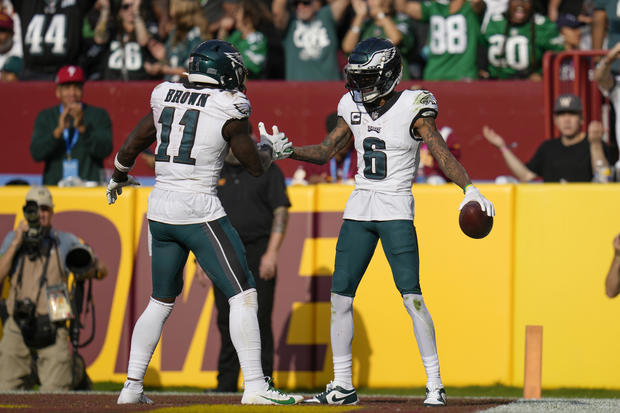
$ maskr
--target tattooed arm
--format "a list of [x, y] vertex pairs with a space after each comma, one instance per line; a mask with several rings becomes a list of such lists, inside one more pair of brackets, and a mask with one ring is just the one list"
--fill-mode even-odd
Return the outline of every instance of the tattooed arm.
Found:
[[288, 220], [288, 206], [278, 206], [273, 211], [273, 222], [267, 248], [261, 259], [259, 270], [259, 276], [263, 279], [272, 279], [276, 274], [278, 252], [285, 236]]
[[431, 153], [446, 176], [452, 180], [456, 184], [463, 189], [472, 182], [464, 168], [452, 154], [449, 149], [445, 141], [437, 129], [434, 118], [428, 117], [417, 118], [414, 124], [414, 130], [419, 137], [420, 135], [427, 145]]
[[299, 147], [293, 147], [294, 152], [289, 158], [318, 164], [324, 164], [349, 143], [353, 136], [349, 127], [342, 117], [338, 117], [336, 126], [319, 145], [310, 145]]

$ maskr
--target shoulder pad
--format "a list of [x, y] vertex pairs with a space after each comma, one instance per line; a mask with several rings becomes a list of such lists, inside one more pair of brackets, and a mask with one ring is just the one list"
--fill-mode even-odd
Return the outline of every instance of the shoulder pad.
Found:
[[248, 118], [251, 114], [251, 106], [248, 99], [244, 93], [237, 91], [223, 91], [218, 97], [226, 113], [233, 118], [238, 119]]
[[429, 116], [429, 112], [436, 114], [438, 110], [437, 102], [434, 96], [431, 92], [424, 90], [419, 90], [414, 98], [413, 106], [414, 111], [420, 116]]

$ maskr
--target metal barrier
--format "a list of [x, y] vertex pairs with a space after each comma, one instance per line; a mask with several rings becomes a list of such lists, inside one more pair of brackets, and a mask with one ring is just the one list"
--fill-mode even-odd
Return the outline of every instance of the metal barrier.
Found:
[[553, 107], [556, 97], [565, 93], [571, 93], [579, 96], [583, 104], [583, 125], [584, 131], [591, 120], [601, 120], [602, 106], [604, 99], [593, 77], [594, 67], [594, 57], [606, 55], [608, 50], [572, 50], [557, 53], [547, 52], [543, 58], [544, 103], [545, 111], [545, 134], [547, 139], [557, 136], [558, 132], [553, 123]]

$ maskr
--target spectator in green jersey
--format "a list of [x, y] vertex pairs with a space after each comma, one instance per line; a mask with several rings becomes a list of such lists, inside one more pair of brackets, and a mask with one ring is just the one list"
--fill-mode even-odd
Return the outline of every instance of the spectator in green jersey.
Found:
[[429, 23], [429, 53], [423, 76], [423, 80], [464, 80], [477, 78], [477, 51], [480, 34], [480, 27], [486, 4], [481, 0], [437, 0], [421, 2], [409, 1], [405, 6], [404, 11], [414, 19]]
[[507, 14], [503, 14], [492, 16], [482, 36], [482, 45], [487, 48], [488, 64], [488, 72], [483, 76], [495, 79], [519, 79], [542, 80], [542, 56], [547, 51], [559, 51], [564, 50], [564, 38], [559, 33], [556, 25], [545, 16], [533, 12], [532, 0], [510, 0]]
[[337, 26], [344, 16], [351, 0], [334, 0], [324, 6], [320, 0], [294, 0], [294, 8], [292, 12], [287, 9], [287, 0], [273, 0], [272, 9], [275, 27], [282, 31], [285, 61], [285, 79], [293, 81], [328, 81], [341, 79], [341, 72], [338, 61], [338, 53], [340, 46], [337, 31]]

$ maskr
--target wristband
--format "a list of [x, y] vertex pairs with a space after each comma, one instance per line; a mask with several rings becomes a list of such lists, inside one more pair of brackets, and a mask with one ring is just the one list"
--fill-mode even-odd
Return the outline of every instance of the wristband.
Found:
[[361, 30], [359, 26], [352, 26], [350, 30], [354, 33], [360, 33]]
[[133, 167], [135, 163], [128, 167], [121, 164], [118, 159], [118, 152], [115, 157], [114, 164], [115, 168], [119, 171], [124, 173], [128, 173]]
[[377, 14], [377, 19], [380, 20], [386, 17], [386, 14], [383, 12], [381, 12]]
[[470, 184], [466, 185], [463, 189], [464, 194], [465, 194], [468, 187], [473, 186], [473, 184]]

